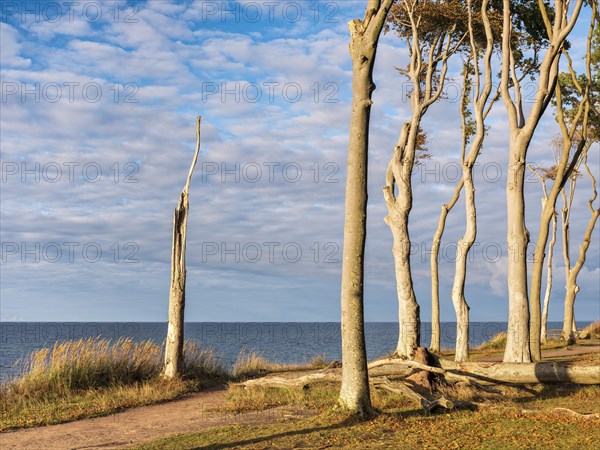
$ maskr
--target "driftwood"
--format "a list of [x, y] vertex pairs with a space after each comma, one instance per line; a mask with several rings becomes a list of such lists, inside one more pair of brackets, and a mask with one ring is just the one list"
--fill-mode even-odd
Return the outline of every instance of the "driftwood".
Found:
[[[414, 361], [397, 358], [390, 358], [371, 362], [368, 366], [370, 378], [375, 382], [389, 376], [406, 376], [411, 374], [410, 369], [422, 370], [441, 375], [451, 382], [466, 382], [475, 387], [491, 393], [503, 393], [489, 384], [521, 384], [554, 383], [600, 384], [600, 366], [575, 366], [553, 362], [543, 363], [528, 363], [456, 362], [440, 359], [439, 362], [442, 367], [432, 367]], [[341, 381], [339, 369], [328, 369], [324, 372], [319, 372], [292, 378], [277, 376], [269, 376], [244, 382], [239, 384], [245, 386], [304, 386], [314, 381]]]
[[[600, 384], [600, 366], [573, 366], [553, 362], [547, 363], [500, 363], [468, 362], [458, 363], [441, 359], [434, 361], [442, 367], [430, 366], [421, 362], [396, 358], [388, 358], [375, 361], [368, 364], [370, 382], [373, 387], [383, 389], [400, 394], [414, 401], [421, 406], [427, 415], [438, 408], [452, 409], [457, 408], [477, 409], [491, 406], [483, 403], [461, 401], [453, 402], [443, 397], [436, 399], [427, 396], [432, 384], [426, 383], [420, 384], [420, 380], [429, 379], [422, 374], [435, 374], [444, 381], [466, 383], [478, 389], [495, 394], [503, 394], [503, 391], [489, 385], [507, 384], [563, 383]], [[247, 381], [237, 384], [246, 387], [256, 386], [267, 387], [297, 387], [306, 388], [311, 382], [320, 381], [341, 382], [341, 370], [335, 367], [293, 378], [273, 375]], [[563, 408], [553, 408], [553, 412], [573, 415], [586, 418], [598, 418], [599, 414], [582, 414]], [[404, 380], [390, 380], [389, 376], [396, 378], [404, 378]], [[527, 410], [522, 412], [537, 412]]]
[[245, 387], [259, 386], [262, 387], [299, 387], [303, 388], [312, 382], [319, 381], [332, 381], [337, 382], [341, 381], [341, 376], [339, 372], [331, 372], [325, 371], [301, 376], [295, 378], [291, 378], [279, 376], [268, 376], [260, 378], [248, 380], [236, 384]]
[[463, 375], [476, 380], [481, 384], [486, 383], [526, 384], [547, 383], [569, 383], [593, 385], [600, 384], [600, 366], [596, 365], [590, 366], [583, 366], [554, 362], [530, 363], [508, 363], [464, 362], [458, 363], [440, 359], [441, 367], [453, 375]]
[[402, 382], [392, 384], [388, 378], [379, 379], [373, 380], [373, 385], [376, 387], [382, 388], [405, 396], [415, 401], [423, 407], [424, 411], [428, 414], [436, 409], [441, 407], [449, 410], [454, 408], [453, 402], [443, 397], [438, 399], [429, 399], [419, 393], [413, 388]]
[[372, 369], [388, 365], [402, 365], [443, 375], [450, 381], [466, 381], [480, 388], [484, 384], [525, 384], [548, 383], [564, 383], [587, 384], [591, 385], [600, 384], [600, 366], [596, 365], [590, 366], [583, 366], [554, 362], [530, 363], [474, 362], [465, 362], [457, 363], [449, 360], [439, 359], [440, 367], [431, 367], [418, 362], [399, 358], [388, 358], [370, 363], [368, 367]]
[[388, 359], [375, 361], [369, 364], [369, 369], [374, 368], [383, 367], [387, 365], [395, 365], [393, 366], [403, 365], [437, 374], [443, 375], [449, 381], [458, 381], [465, 382], [474, 387], [487, 392], [492, 393], [502, 394], [501, 390], [480, 384], [468, 375], [459, 374], [451, 372], [442, 368], [428, 366], [418, 362], [410, 360], [404, 360], [397, 358], [392, 358]]

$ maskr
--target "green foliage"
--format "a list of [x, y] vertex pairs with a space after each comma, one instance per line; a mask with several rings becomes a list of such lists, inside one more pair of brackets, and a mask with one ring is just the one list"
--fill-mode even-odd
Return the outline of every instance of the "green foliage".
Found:
[[464, 119], [463, 128], [463, 133], [464, 145], [466, 145], [471, 137], [476, 133], [476, 123], [473, 118], [473, 114], [469, 106], [470, 104], [470, 96], [473, 85], [472, 79], [474, 74], [474, 68], [470, 57], [465, 62], [463, 66], [463, 89], [460, 107]]

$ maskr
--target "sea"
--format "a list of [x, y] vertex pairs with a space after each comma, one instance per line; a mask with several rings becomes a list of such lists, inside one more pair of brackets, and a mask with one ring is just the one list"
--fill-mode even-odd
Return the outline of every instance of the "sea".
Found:
[[[184, 328], [185, 338], [198, 342], [201, 346], [214, 349], [227, 365], [233, 365], [240, 351], [255, 352], [272, 361], [284, 363], [301, 363], [310, 361], [314, 356], [325, 354], [328, 361], [341, 360], [341, 328], [339, 322], [188, 322]], [[167, 322], [1, 322], [0, 327], [0, 380], [8, 380], [16, 374], [18, 362], [34, 351], [46, 347], [51, 347], [57, 342], [98, 337], [115, 340], [129, 337], [136, 341], [150, 340], [161, 345], [165, 342]], [[368, 322], [364, 324], [368, 359], [372, 359], [389, 354], [395, 349], [398, 337], [398, 324], [394, 322]], [[469, 336], [470, 347], [476, 346], [507, 329], [507, 322], [471, 322]], [[456, 334], [456, 323], [444, 321], [441, 325], [441, 348], [453, 348]], [[421, 325], [421, 346], [429, 347], [431, 335], [431, 324], [424, 321]], [[548, 329], [562, 329], [562, 322], [548, 322]], [[583, 327], [589, 324], [581, 322], [577, 325]]]

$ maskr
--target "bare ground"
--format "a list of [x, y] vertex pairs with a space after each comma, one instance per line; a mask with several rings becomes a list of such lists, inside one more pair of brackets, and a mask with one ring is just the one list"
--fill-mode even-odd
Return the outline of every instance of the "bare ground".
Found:
[[[592, 343], [581, 341], [574, 346], [552, 349], [542, 350], [542, 356], [545, 361], [567, 357], [590, 354], [600, 354], [600, 344], [596, 343]], [[486, 356], [479, 359], [479, 361], [486, 362], [495, 362], [502, 361], [503, 357], [503, 353], [498, 353], [498, 354]]]
[[18, 449], [56, 449], [106, 449], [125, 448], [139, 445], [155, 439], [181, 433], [192, 432], [219, 426], [238, 424], [264, 424], [312, 415], [312, 412], [290, 407], [281, 407], [263, 411], [237, 414], [219, 411], [219, 407], [225, 400], [226, 387], [223, 386], [187, 395], [181, 399], [161, 404], [136, 408], [108, 416], [55, 425], [0, 433], [0, 446], [1, 450]]

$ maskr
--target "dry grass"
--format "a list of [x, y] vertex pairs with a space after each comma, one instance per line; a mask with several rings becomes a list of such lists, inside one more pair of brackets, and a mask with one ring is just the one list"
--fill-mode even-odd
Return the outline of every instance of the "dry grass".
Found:
[[72, 390], [93, 389], [133, 383], [147, 380], [157, 375], [161, 370], [162, 349], [150, 341], [136, 343], [129, 339], [120, 339], [114, 342], [105, 339], [89, 338], [84, 340], [58, 342], [51, 348], [46, 348], [33, 352], [24, 360], [17, 363], [20, 375], [7, 386], [24, 396], [53, 393], [62, 394]]
[[235, 363], [232, 368], [232, 376], [234, 380], [243, 380], [265, 375], [273, 372], [296, 371], [323, 368], [327, 365], [327, 359], [325, 354], [315, 356], [311, 361], [301, 364], [286, 364], [269, 361], [261, 355], [255, 352], [248, 352], [242, 349], [238, 355]]
[[150, 341], [138, 342], [123, 338], [113, 341], [97, 338], [74, 341], [67, 341], [33, 352], [24, 360], [17, 362], [19, 374], [13, 379], [0, 385], [0, 411], [2, 418], [0, 429], [55, 423], [110, 413], [125, 407], [137, 406], [171, 399], [202, 386], [227, 380], [229, 376], [225, 368], [212, 349], [203, 349], [194, 342], [186, 341], [184, 348], [185, 371], [182, 380], [167, 381], [160, 379], [163, 360], [162, 347]]
[[500, 332], [492, 337], [489, 341], [483, 343], [476, 348], [479, 350], [493, 350], [504, 349], [506, 345], [507, 337], [507, 332]]
[[583, 329], [579, 335], [581, 339], [591, 339], [600, 338], [600, 320], [598, 320], [587, 327]]
[[[299, 387], [268, 387], [254, 386], [249, 388], [230, 383], [225, 402], [220, 409], [230, 412], [240, 413], [250, 411], [260, 411], [279, 406], [291, 406], [320, 411], [332, 410], [337, 406], [339, 395], [339, 383], [333, 382], [314, 382], [305, 388]], [[373, 406], [380, 410], [394, 410], [399, 408], [408, 407], [413, 404], [411, 400], [398, 394], [385, 390], [371, 388], [371, 398]]]
[[[149, 450], [211, 448], [347, 448], [352, 449], [429, 448], [501, 449], [516, 448], [595, 448], [600, 436], [597, 420], [580, 418], [554, 412], [555, 407], [567, 407], [582, 413], [598, 411], [597, 399], [600, 392], [599, 386], [546, 386], [536, 385], [519, 388], [502, 386], [505, 395], [496, 395], [496, 399], [485, 399], [489, 406], [476, 411], [460, 410], [425, 415], [419, 407], [394, 394], [379, 400], [378, 390], [372, 391], [373, 403], [382, 413], [373, 420], [363, 421], [349, 418], [341, 412], [328, 409], [310, 417], [294, 420], [267, 420], [259, 424], [229, 426], [161, 439], [142, 445], [139, 449]], [[252, 395], [257, 399], [265, 398], [280, 405], [287, 403], [277, 400], [277, 393], [291, 401], [293, 405], [322, 401], [325, 406], [335, 403], [339, 387], [336, 383], [318, 384], [306, 390], [273, 389], [271, 393], [257, 390], [252, 394], [237, 391], [235, 395]], [[451, 393], [465, 400], [479, 400], [479, 395], [494, 395], [474, 391], [468, 387], [458, 385]], [[382, 400], [387, 406], [377, 405]]]
[[[89, 338], [84, 340], [58, 342], [51, 348], [40, 349], [16, 364], [18, 375], [11, 380], [0, 385], [0, 412], [2, 419], [0, 430], [57, 423], [112, 413], [124, 408], [145, 405], [173, 399], [187, 392], [193, 391], [207, 385], [250, 378], [271, 372], [292, 371], [322, 368], [327, 364], [326, 354], [320, 355], [303, 364], [283, 364], [271, 362], [254, 352], [241, 351], [230, 373], [221, 358], [217, 357], [213, 349], [202, 348], [196, 342], [186, 341], [184, 345], [184, 372], [181, 379], [168, 381], [160, 378], [163, 362], [163, 348], [151, 341], [137, 342], [127, 338], [121, 338], [115, 341], [98, 338]], [[275, 400], [275, 396], [268, 394], [251, 394], [239, 401], [239, 409], [245, 409], [261, 403], [272, 405], [287, 402], [296, 403], [311, 407], [318, 403], [316, 399], [304, 398], [291, 391], [288, 396]]]

